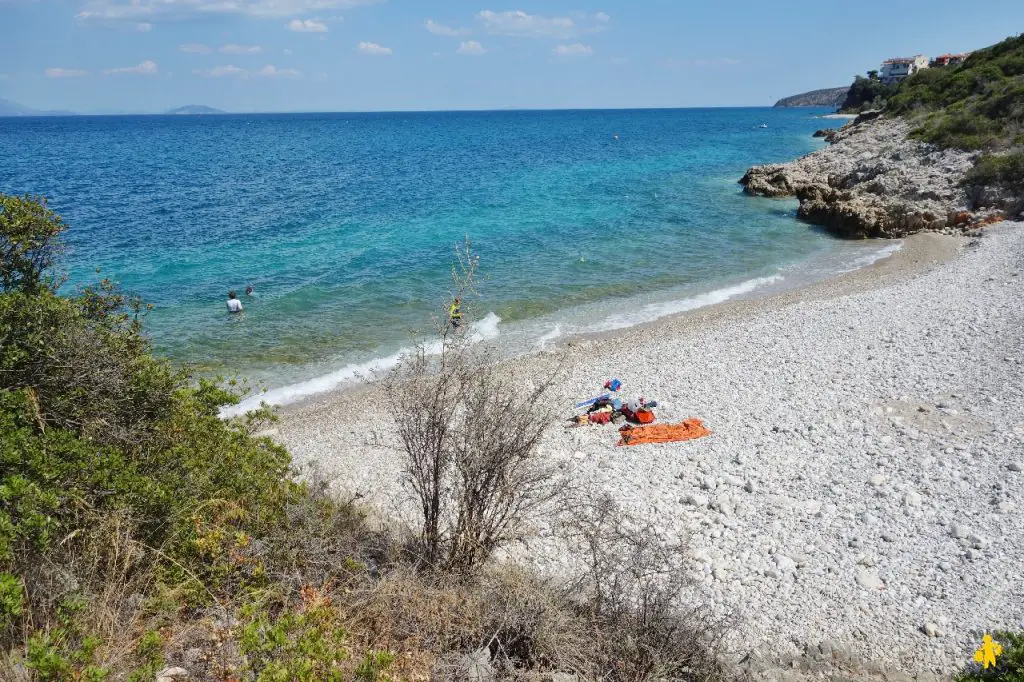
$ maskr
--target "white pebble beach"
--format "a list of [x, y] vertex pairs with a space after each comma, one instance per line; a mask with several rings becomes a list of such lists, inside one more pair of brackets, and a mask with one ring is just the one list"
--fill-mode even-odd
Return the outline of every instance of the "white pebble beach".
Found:
[[[699, 416], [714, 434], [701, 440], [619, 448], [614, 425], [567, 429], [554, 423], [540, 453], [577, 481], [606, 488], [627, 508], [667, 533], [688, 539], [700, 593], [737, 618], [738, 646], [772, 657], [794, 656], [821, 642], [848, 648], [858, 656], [905, 672], [947, 675], [970, 659], [984, 629], [1024, 623], [1024, 224], [1005, 223], [984, 228], [981, 238], [921, 234], [908, 238], [898, 254], [867, 268], [777, 296], [721, 304], [635, 328], [563, 343], [564, 375], [555, 390], [569, 418], [573, 401], [596, 396], [607, 378], [620, 378], [624, 395], [657, 399], [661, 423]], [[323, 395], [283, 409], [274, 433], [301, 466], [316, 462], [341, 490], [361, 496], [385, 517], [405, 509], [400, 456], [392, 447], [392, 425], [372, 386]], [[521, 558], [556, 574], [561, 562], [554, 544], [541, 534]], [[544, 372], [553, 357], [548, 353], [516, 360]]]

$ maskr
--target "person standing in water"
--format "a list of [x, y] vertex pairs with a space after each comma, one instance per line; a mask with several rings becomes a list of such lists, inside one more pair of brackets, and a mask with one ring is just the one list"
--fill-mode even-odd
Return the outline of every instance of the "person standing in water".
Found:
[[252, 296], [254, 293], [254, 289], [251, 285], [247, 287], [245, 292], [247, 296]]
[[227, 308], [229, 313], [238, 313], [243, 311], [243, 306], [240, 300], [238, 300], [236, 292], [232, 290], [228, 293]]
[[463, 316], [461, 310], [461, 299], [457, 296], [449, 308], [449, 323], [454, 330], [461, 326]]

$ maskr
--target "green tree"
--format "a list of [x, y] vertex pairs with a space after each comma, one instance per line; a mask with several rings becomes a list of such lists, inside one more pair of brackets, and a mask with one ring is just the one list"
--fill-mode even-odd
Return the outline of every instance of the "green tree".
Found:
[[32, 293], [45, 285], [54, 286], [53, 280], [47, 278], [47, 272], [53, 267], [63, 250], [59, 237], [65, 228], [60, 217], [47, 207], [45, 198], [28, 196], [22, 197], [0, 195], [0, 291], [19, 290]]

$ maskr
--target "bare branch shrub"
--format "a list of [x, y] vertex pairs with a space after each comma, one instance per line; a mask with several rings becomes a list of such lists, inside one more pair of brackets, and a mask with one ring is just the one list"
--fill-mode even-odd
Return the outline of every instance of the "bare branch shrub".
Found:
[[[553, 383], [553, 373], [538, 381], [528, 381], [509, 367], [499, 366], [493, 356], [475, 347], [470, 316], [465, 313], [460, 325], [438, 322], [438, 338], [433, 344], [420, 343], [385, 380], [384, 387], [406, 461], [407, 482], [420, 505], [422, 558], [426, 566], [468, 576], [481, 567], [496, 549], [521, 536], [533, 516], [555, 493], [552, 470], [540, 462], [535, 454], [553, 413], [543, 402]], [[454, 301], [473, 292], [478, 260], [467, 243], [458, 252], [458, 263], [453, 269]]]
[[603, 680], [632, 681], [661, 679], [712, 680], [726, 678], [726, 673], [721, 663], [721, 648], [726, 630], [726, 621], [715, 617], [706, 607], [688, 604], [691, 582], [686, 572], [686, 544], [665, 537], [652, 525], [628, 514], [608, 494], [591, 495], [575, 507], [564, 524], [566, 535], [577, 547], [583, 565], [579, 575], [566, 589], [579, 600], [580, 615], [590, 622], [593, 634], [587, 674]]

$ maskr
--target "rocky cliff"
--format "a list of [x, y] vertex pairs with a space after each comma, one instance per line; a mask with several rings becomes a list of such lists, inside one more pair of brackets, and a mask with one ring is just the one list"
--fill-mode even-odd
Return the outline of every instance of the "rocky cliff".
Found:
[[775, 103], [774, 107], [826, 107], [837, 108], [842, 105], [850, 88], [847, 86], [839, 88], [820, 89], [784, 98]]
[[850, 238], [876, 237], [895, 238], [923, 230], [958, 230], [969, 229], [1007, 214], [1012, 215], [1024, 209], [1020, 198], [988, 188], [971, 188], [963, 186], [964, 177], [973, 165], [978, 153], [938, 147], [909, 138], [910, 124], [903, 120], [880, 117], [870, 120], [857, 120], [830, 135], [830, 146], [789, 163], [763, 165], [750, 168], [740, 181], [748, 194], [772, 197], [795, 196], [800, 200], [798, 216], [806, 221], [823, 226], [838, 235]]

